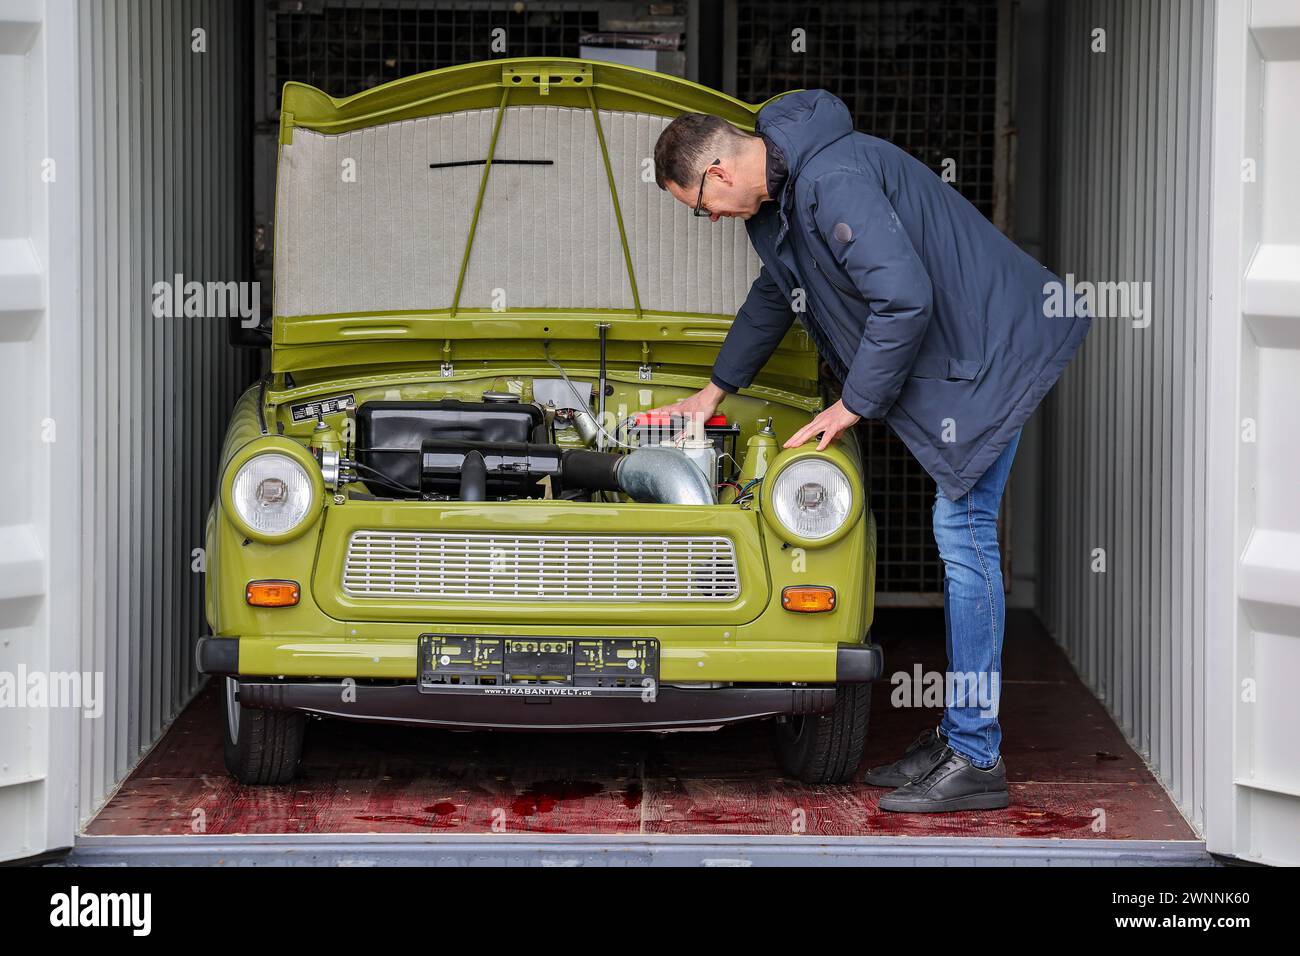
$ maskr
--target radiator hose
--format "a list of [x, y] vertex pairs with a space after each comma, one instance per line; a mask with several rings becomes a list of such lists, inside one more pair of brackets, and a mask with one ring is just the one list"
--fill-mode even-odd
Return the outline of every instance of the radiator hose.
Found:
[[671, 504], [715, 504], [714, 490], [708, 479], [683, 451], [674, 447], [645, 446], [620, 454], [539, 444], [425, 440], [421, 447], [421, 489], [426, 493], [454, 494], [465, 501], [483, 501], [490, 495], [527, 497], [539, 479], [549, 476], [558, 479], [564, 489], [621, 492], [637, 502]]

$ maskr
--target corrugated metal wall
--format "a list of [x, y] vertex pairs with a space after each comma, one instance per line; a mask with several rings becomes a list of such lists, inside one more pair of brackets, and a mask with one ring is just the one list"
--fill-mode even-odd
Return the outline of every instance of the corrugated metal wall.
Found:
[[[192, 570], [192, 552], [203, 545], [202, 526], [214, 486], [216, 458], [232, 402], [250, 376], [256, 354], [230, 349], [226, 321], [218, 318], [154, 318], [153, 283], [182, 274], [187, 281], [236, 281], [250, 279], [250, 26], [246, 4], [217, 0], [81, 0], [79, 6], [82, 325], [83, 573], [93, 582], [84, 599], [80, 637], [83, 668], [105, 672], [106, 714], [81, 735], [79, 813], [84, 820], [150, 745], [197, 687], [192, 645], [203, 627], [203, 577]], [[205, 30], [206, 52], [196, 52], [194, 30]]]
[[[1049, 232], [1050, 266], [1081, 281], [1150, 282], [1150, 326], [1137, 328], [1126, 318], [1101, 318], [1045, 406], [1044, 561], [1040, 613], [1079, 671], [1150, 764], [1194, 825], [1203, 828], [1205, 795], [1204, 686], [1206, 627], [1197, 610], [1205, 582], [1204, 482], [1208, 308], [1210, 128], [1213, 5], [1196, 0], [1074, 0], [1053, 5], [1050, 112], [1054, 125], [1048, 165], [1054, 222]], [[1105, 30], [1105, 52], [1093, 52], [1097, 29]], [[1098, 549], [1104, 550], [1105, 572], [1094, 569]]]

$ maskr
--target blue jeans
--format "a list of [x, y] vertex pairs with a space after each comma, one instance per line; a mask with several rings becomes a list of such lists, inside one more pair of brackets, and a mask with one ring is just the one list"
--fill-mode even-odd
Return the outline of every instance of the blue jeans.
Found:
[[981, 769], [997, 764], [1002, 733], [997, 719], [1001, 685], [1001, 655], [1005, 617], [1004, 591], [996, 524], [999, 506], [1021, 433], [1019, 429], [1011, 442], [966, 495], [952, 501], [937, 490], [932, 512], [934, 536], [945, 566], [944, 611], [948, 671], [945, 677], [945, 712], [939, 727], [951, 747]]

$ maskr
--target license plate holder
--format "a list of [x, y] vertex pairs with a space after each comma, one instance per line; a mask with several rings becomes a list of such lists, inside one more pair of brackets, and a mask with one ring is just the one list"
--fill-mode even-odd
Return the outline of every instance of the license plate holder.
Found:
[[652, 638], [611, 638], [607, 637], [459, 635], [427, 633], [420, 635], [418, 647], [418, 690], [423, 693], [471, 694], [542, 699], [552, 697], [579, 698], [636, 696], [653, 703], [659, 680], [659, 642]]

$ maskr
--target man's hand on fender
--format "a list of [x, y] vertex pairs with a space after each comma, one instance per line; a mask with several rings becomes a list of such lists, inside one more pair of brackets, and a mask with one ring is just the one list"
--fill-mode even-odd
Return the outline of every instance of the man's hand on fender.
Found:
[[784, 443], [783, 447], [788, 449], [802, 445], [815, 435], [821, 434], [821, 439], [816, 450], [823, 450], [843, 432], [860, 421], [860, 416], [849, 411], [840, 400], [814, 417], [810, 423], [798, 431]]

